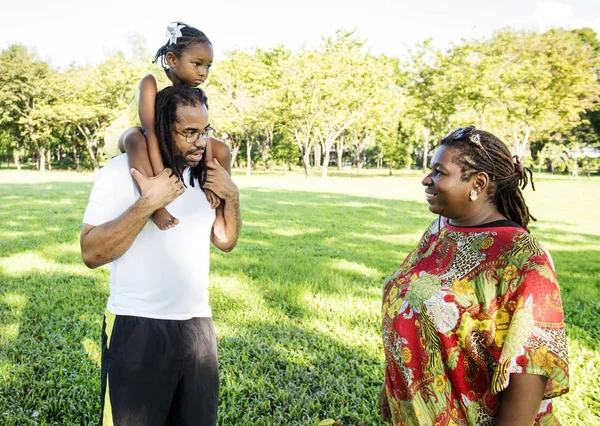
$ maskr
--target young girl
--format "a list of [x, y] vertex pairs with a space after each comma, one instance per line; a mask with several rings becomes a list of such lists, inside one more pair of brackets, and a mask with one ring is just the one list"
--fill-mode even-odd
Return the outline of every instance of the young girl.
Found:
[[[141, 81], [135, 98], [130, 105], [129, 110], [111, 124], [105, 136], [105, 151], [109, 157], [117, 153], [117, 145], [121, 152], [127, 152], [130, 166], [137, 169], [146, 176], [154, 176], [160, 173], [164, 167], [154, 126], [154, 116], [155, 98], [158, 91], [170, 85], [184, 84], [196, 88], [206, 80], [213, 60], [212, 44], [205, 34], [195, 28], [180, 22], [173, 22], [167, 28], [167, 42], [157, 50], [153, 63], [157, 62], [164, 68], [164, 73], [146, 75]], [[213, 155], [230, 174], [230, 151], [226, 144], [212, 137], [212, 132], [205, 132], [202, 136], [207, 138], [204, 161], [213, 161]], [[152, 217], [158, 229], [167, 230], [178, 224], [178, 219], [174, 217], [164, 208], [155, 212]], [[213, 209], [219, 207], [221, 201], [211, 190], [205, 190], [206, 196]]]

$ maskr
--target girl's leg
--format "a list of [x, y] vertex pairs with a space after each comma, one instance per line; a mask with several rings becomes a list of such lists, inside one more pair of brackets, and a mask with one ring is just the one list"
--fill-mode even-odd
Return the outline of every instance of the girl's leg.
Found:
[[[125, 131], [119, 140], [119, 148], [125, 151], [128, 155], [129, 166], [135, 168], [146, 177], [150, 177], [154, 176], [148, 152], [146, 139], [140, 128], [132, 128]], [[152, 220], [159, 229], [163, 230], [167, 230], [173, 227], [179, 223], [178, 219], [171, 215], [167, 210], [163, 208], [155, 212], [152, 216]]]

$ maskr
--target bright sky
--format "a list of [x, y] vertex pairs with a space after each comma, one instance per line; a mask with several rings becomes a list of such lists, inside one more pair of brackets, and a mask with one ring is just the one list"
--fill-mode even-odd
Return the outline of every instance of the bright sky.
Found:
[[[59, 68], [74, 62], [84, 64], [101, 62], [112, 50], [128, 50], [128, 38], [134, 33], [146, 40], [148, 49], [153, 52], [163, 43], [166, 26], [171, 21], [179, 20], [201, 29], [212, 40], [217, 60], [223, 57], [223, 52], [234, 48], [269, 47], [280, 45], [295, 49], [305, 44], [310, 47], [318, 45], [322, 36], [332, 35], [337, 28], [356, 29], [361, 37], [367, 39], [372, 52], [398, 56], [422, 39], [432, 37], [438, 46], [445, 46], [462, 38], [482, 38], [503, 27], [538, 30], [559, 26], [567, 28], [591, 27], [600, 35], [600, 0], [559, 0], [555, 1], [517, 0], [347, 0], [215, 0], [211, 3], [195, 0], [160, 1], [156, 0], [12, 0], [3, 4], [0, 17], [0, 50], [13, 43], [24, 44], [37, 50], [42, 59]], [[166, 7], [169, 3], [178, 5], [178, 9]]]

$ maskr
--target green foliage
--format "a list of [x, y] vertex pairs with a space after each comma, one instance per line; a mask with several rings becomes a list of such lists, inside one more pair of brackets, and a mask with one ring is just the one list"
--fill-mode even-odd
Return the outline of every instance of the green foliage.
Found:
[[[313, 165], [329, 164], [332, 151], [344, 161], [352, 160], [359, 171], [365, 165], [403, 167], [418, 160], [424, 168], [435, 143], [454, 126], [474, 124], [499, 136], [527, 164], [543, 166], [550, 158], [536, 156], [547, 143], [563, 145], [572, 159], [585, 147], [598, 147], [600, 143], [599, 109], [600, 105], [600, 43], [593, 30], [584, 28], [570, 31], [555, 29], [542, 33], [506, 29], [480, 40], [464, 40], [446, 49], [435, 48], [432, 40], [423, 41], [410, 50], [407, 58], [401, 59], [371, 54], [365, 47], [367, 42], [354, 32], [341, 29], [326, 37], [317, 48], [292, 52], [284, 47], [228, 52], [223, 60], [215, 64], [205, 88], [209, 96], [211, 119], [222, 139], [230, 145], [234, 164], [247, 163], [248, 168], [271, 168], [274, 164], [295, 165], [299, 158], [307, 176]], [[54, 164], [74, 164], [78, 170], [85, 165], [98, 168], [105, 129], [132, 99], [137, 83], [151, 68], [141, 40], [132, 34], [131, 45], [135, 59], [131, 59], [118, 52], [111, 54], [103, 63], [93, 67], [73, 67], [60, 72], [51, 68], [23, 46], [11, 45], [0, 54], [0, 148], [5, 158], [21, 155], [32, 157], [43, 171], [46, 160]], [[571, 160], [570, 171], [577, 165], [589, 168], [590, 162], [579, 164]], [[321, 175], [326, 176], [329, 169], [321, 166]]]

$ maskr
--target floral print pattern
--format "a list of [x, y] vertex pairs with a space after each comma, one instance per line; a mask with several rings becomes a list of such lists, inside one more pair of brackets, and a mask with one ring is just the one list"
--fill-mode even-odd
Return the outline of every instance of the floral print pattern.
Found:
[[437, 220], [430, 225], [417, 247], [384, 283], [382, 310], [382, 332], [386, 361], [386, 391], [394, 425], [493, 425], [499, 409], [499, 393], [508, 386], [510, 374], [535, 374], [547, 376], [549, 380], [535, 425], [559, 424], [552, 410], [551, 398], [566, 393], [569, 385], [567, 350], [560, 293], [550, 257], [531, 235], [521, 228], [509, 226], [470, 228], [452, 227], [445, 219], [441, 225]]

